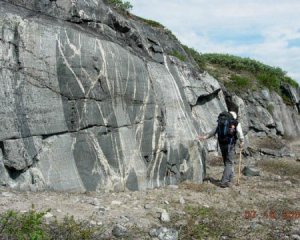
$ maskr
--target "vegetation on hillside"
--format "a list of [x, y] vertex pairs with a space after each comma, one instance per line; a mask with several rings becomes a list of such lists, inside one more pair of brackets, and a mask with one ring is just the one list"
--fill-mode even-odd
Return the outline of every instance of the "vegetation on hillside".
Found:
[[265, 87], [271, 90], [273, 90], [281, 94], [281, 85], [287, 83], [294, 87], [299, 87], [298, 83], [287, 75], [285, 71], [278, 67], [274, 67], [267, 65], [255, 60], [248, 58], [244, 58], [227, 54], [219, 54], [215, 53], [207, 54], [200, 54], [195, 50], [186, 46], [183, 46], [186, 52], [192, 56], [197, 63], [200, 68], [208, 72], [219, 80], [223, 81], [224, 85], [230, 90], [235, 91], [243, 91], [247, 89], [254, 89], [257, 87]]
[[172, 56], [173, 56], [184, 62], [186, 59], [186, 57], [178, 52], [179, 51], [174, 50], [168, 54]]
[[135, 19], [143, 22], [148, 25], [156, 28], [165, 29], [165, 28], [162, 24], [158, 22], [153, 20], [147, 19], [134, 15], [134, 17]]
[[130, 11], [133, 7], [129, 1], [117, 0], [106, 0], [108, 4], [119, 10], [124, 11]]

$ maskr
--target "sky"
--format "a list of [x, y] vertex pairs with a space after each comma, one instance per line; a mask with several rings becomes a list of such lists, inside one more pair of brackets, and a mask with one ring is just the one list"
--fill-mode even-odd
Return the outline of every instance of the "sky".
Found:
[[195, 49], [201, 53], [225, 53], [257, 60], [265, 64], [275, 67], [279, 67], [300, 84], [300, 0], [128, 0], [133, 6], [132, 13], [141, 17], [157, 21], [173, 32], [174, 35], [184, 44]]

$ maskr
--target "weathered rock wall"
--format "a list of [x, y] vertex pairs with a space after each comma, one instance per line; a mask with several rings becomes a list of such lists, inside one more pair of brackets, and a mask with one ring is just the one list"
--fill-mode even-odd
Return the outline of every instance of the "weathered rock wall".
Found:
[[[206, 148], [194, 140], [200, 130], [212, 127], [214, 123], [208, 121], [200, 127], [198, 118], [202, 116], [208, 119], [227, 107], [218, 82], [206, 74], [202, 74], [190, 64], [186, 64], [164, 54], [164, 46], [168, 40], [175, 47], [180, 46], [176, 39], [170, 40], [171, 35], [166, 34], [158, 40], [152, 27], [146, 27], [136, 22], [131, 23], [109, 9], [100, 1], [6, 1], [0, 1], [0, 26], [1, 30], [0, 49], [1, 62], [0, 83], [0, 109], [1, 183], [22, 189], [48, 189], [77, 191], [112, 190], [116, 191], [125, 189], [136, 190], [177, 183], [187, 178], [200, 183], [204, 175], [205, 167]], [[211, 100], [199, 103], [199, 96], [211, 96]]]
[[290, 103], [286, 104], [281, 97], [275, 92], [265, 89], [260, 90], [253, 92], [242, 94], [242, 98], [235, 96], [232, 100], [237, 103], [241, 103], [239, 107], [243, 115], [242, 120], [244, 131], [248, 132], [249, 131], [253, 132], [255, 136], [282, 136], [288, 138], [297, 138], [300, 134], [300, 115], [298, 110], [299, 100], [299, 93], [296, 92], [300, 89], [293, 88], [289, 86], [290, 91], [288, 95]]

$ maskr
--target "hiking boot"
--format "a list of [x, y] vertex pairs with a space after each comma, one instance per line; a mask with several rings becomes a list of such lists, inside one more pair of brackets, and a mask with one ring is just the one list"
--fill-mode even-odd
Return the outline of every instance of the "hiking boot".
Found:
[[221, 183], [220, 186], [222, 188], [230, 188], [231, 187], [231, 183], [229, 182], [225, 182], [227, 183]]

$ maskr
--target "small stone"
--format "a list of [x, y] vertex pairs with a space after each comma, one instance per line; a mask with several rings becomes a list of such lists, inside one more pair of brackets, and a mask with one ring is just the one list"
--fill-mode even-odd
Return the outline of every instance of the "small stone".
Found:
[[149, 231], [149, 235], [152, 237], [157, 237], [158, 235], [157, 230], [156, 229], [152, 229]]
[[99, 206], [100, 204], [99, 200], [95, 198], [96, 199], [94, 199], [89, 203], [94, 206]]
[[54, 217], [52, 216], [54, 215], [49, 212], [47, 212], [44, 216], [44, 218], [48, 219]]
[[252, 229], [256, 229], [257, 227], [256, 223], [255, 222], [251, 222], [250, 226]]
[[293, 234], [291, 237], [292, 240], [300, 240], [300, 236], [296, 234]]
[[9, 192], [2, 192], [2, 196], [5, 197], [12, 197], [15, 195]]
[[130, 221], [130, 217], [126, 216], [120, 216], [120, 220], [124, 222], [126, 222]]
[[158, 238], [161, 240], [177, 240], [178, 238], [178, 233], [175, 229], [171, 229], [163, 228], [160, 230], [159, 228], [158, 233], [159, 231]]
[[243, 175], [250, 177], [255, 176], [260, 176], [260, 172], [256, 169], [248, 167], [244, 167], [242, 171]]
[[167, 199], [164, 203], [168, 205], [169, 205], [169, 201], [168, 203]]
[[114, 201], [111, 202], [112, 205], [121, 205], [122, 203], [122, 202], [114, 200]]
[[97, 222], [92, 220], [90, 222], [91, 225], [97, 225]]
[[160, 219], [162, 222], [170, 222], [170, 217], [166, 210], [163, 210], [161, 214]]
[[123, 237], [127, 235], [127, 228], [119, 224], [118, 224], [116, 225], [115, 225], [112, 231], [112, 234], [117, 237]]
[[152, 207], [152, 205], [150, 204], [145, 204], [144, 207], [146, 209], [151, 209]]
[[177, 227], [179, 227], [186, 226], [188, 223], [186, 219], [183, 219], [178, 221], [175, 223], [176, 228]]
[[183, 197], [181, 196], [179, 200], [180, 204], [183, 205], [185, 204], [185, 201]]
[[165, 227], [160, 227], [162, 228], [157, 229], [157, 233], [158, 235], [162, 233], [165, 233], [169, 230]]
[[288, 180], [284, 182], [286, 185], [292, 185], [292, 182]]
[[106, 210], [106, 208], [104, 207], [98, 207], [98, 210], [102, 212], [105, 212]]
[[231, 239], [227, 236], [220, 236], [222, 237], [219, 239], [224, 240]]
[[277, 175], [275, 177], [276, 180], [281, 180], [282, 179], [281, 176]]

